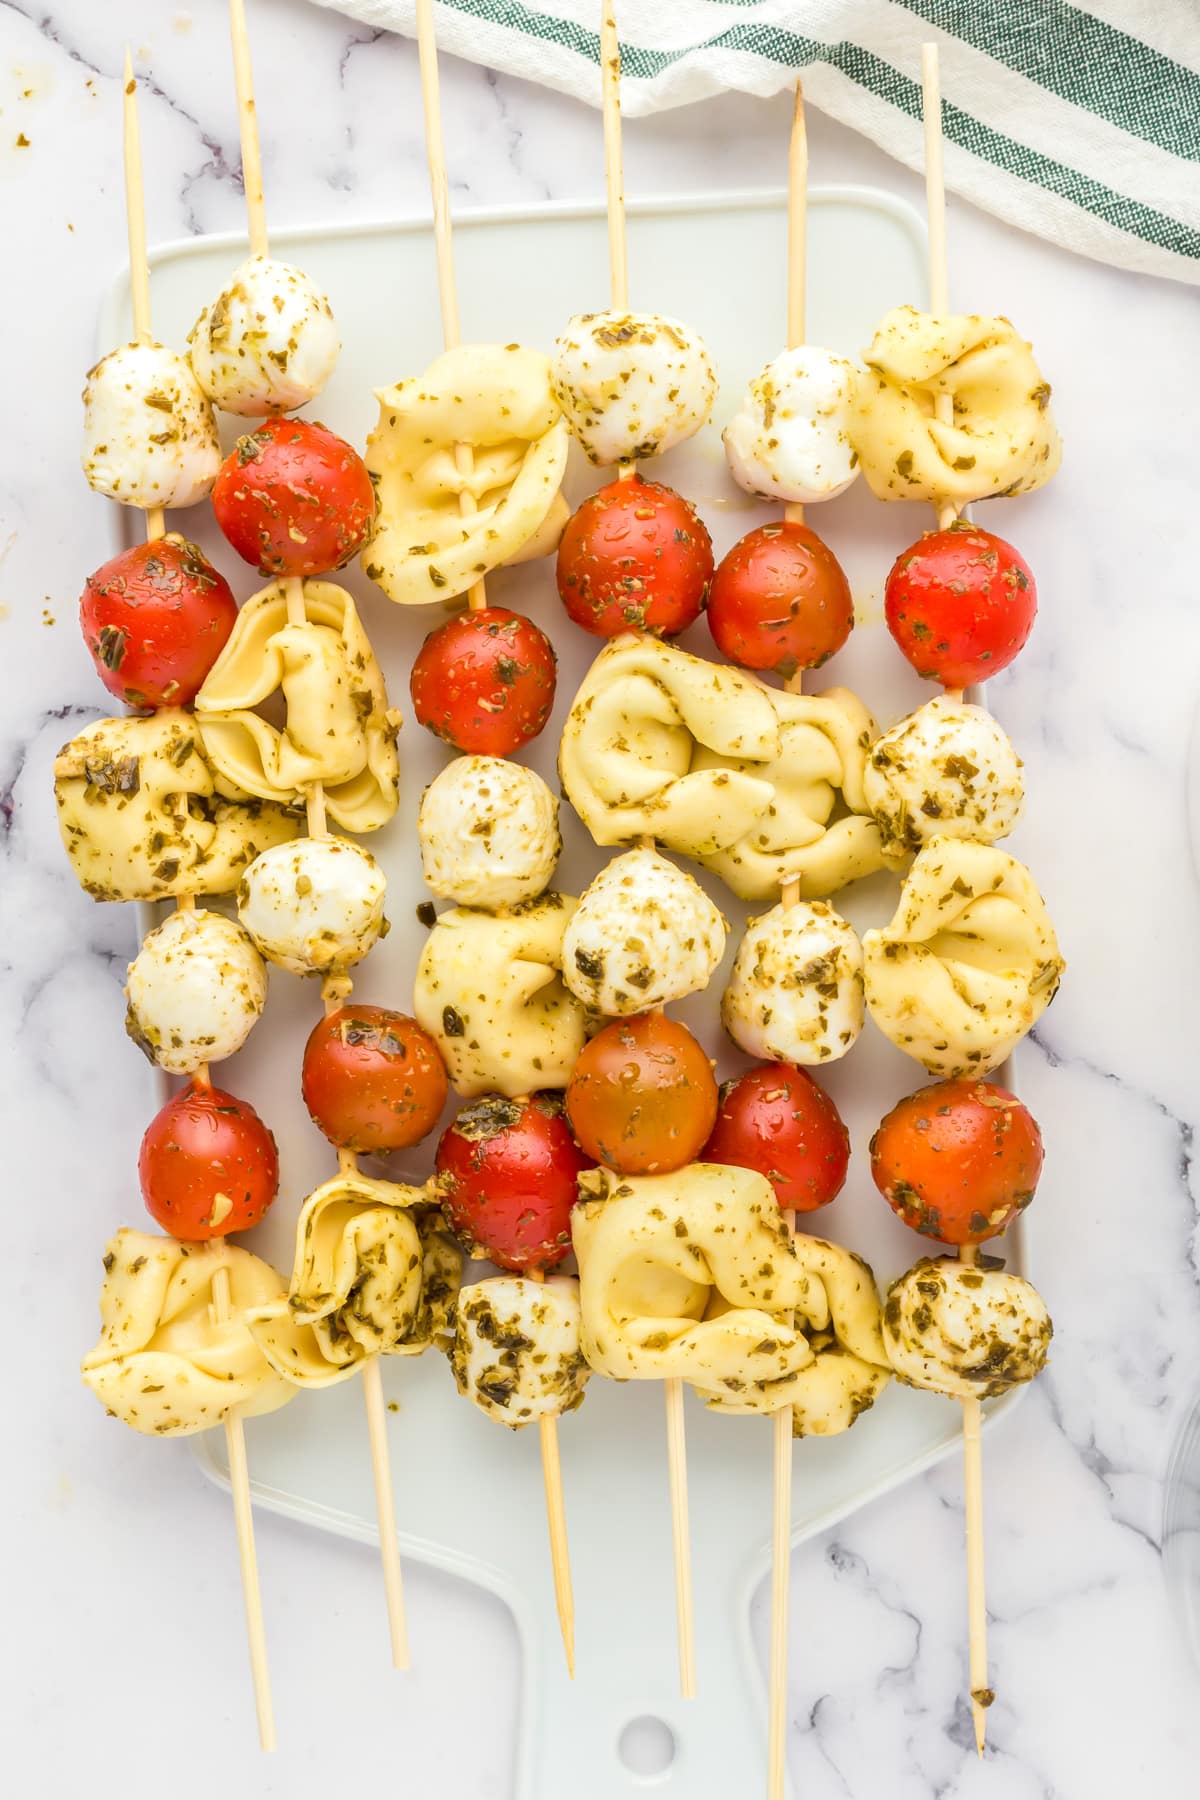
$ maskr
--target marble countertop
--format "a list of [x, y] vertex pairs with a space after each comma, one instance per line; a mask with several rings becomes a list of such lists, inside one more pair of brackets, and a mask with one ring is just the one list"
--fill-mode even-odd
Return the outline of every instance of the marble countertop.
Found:
[[[1200, 680], [1195, 413], [1200, 371], [1195, 292], [1091, 265], [951, 203], [954, 288], [965, 304], [1012, 314], [1034, 337], [1053, 382], [1068, 455], [1053, 489], [1020, 504], [1020, 546], [1038, 573], [1043, 612], [1028, 652], [993, 688], [996, 707], [1027, 758], [1031, 801], [1021, 843], [1054, 913], [1072, 973], [1024, 1059], [1026, 1092], [1050, 1143], [1035, 1221], [1036, 1259], [1059, 1329], [1051, 1370], [988, 1445], [987, 1500], [991, 1645], [997, 1690], [985, 1764], [975, 1761], [964, 1704], [960, 1469], [950, 1463], [798, 1551], [793, 1574], [794, 1631], [820, 1654], [793, 1658], [790, 1759], [798, 1794], [859, 1800], [1064, 1800], [1191, 1790], [1200, 1756], [1196, 1679], [1174, 1629], [1159, 1553], [1164, 1465], [1182, 1414], [1199, 1385], [1194, 1023], [1200, 1007], [1197, 893], [1186, 833], [1185, 760]], [[27, 1800], [79, 1790], [140, 1800], [321, 1790], [504, 1796], [510, 1792], [516, 1640], [503, 1607], [418, 1565], [407, 1572], [412, 1635], [424, 1652], [405, 1682], [347, 1648], [379, 1626], [375, 1557], [265, 1514], [259, 1520], [282, 1751], [265, 1763], [254, 1748], [225, 1498], [203, 1483], [191, 1459], [113, 1430], [68, 1370], [95, 1303], [98, 1226], [134, 1209], [131, 1149], [142, 1129], [145, 1089], [126, 1079], [120, 990], [135, 928], [129, 911], [95, 907], [76, 890], [58, 846], [47, 772], [54, 749], [99, 702], [74, 615], [83, 575], [106, 553], [104, 506], [75, 474], [77, 394], [124, 234], [117, 114], [123, 42], [153, 69], [142, 112], [151, 239], [241, 227], [236, 126], [222, 0], [174, 6], [159, 0], [5, 0], [0, 7], [0, 195], [7, 235], [8, 399], [0, 469], [0, 946], [8, 1167], [3, 1226], [10, 1278], [4, 1673], [7, 1764]], [[427, 203], [414, 48], [294, 0], [256, 0], [252, 8], [268, 193], [280, 222], [380, 217]], [[564, 99], [464, 65], [443, 72], [455, 200], [464, 204], [599, 196], [602, 179], [595, 115]], [[778, 164], [788, 105], [729, 98], [631, 127], [626, 148], [629, 187], [644, 193], [755, 185]], [[842, 129], [811, 118], [814, 178], [874, 182], [919, 200], [915, 179]]]

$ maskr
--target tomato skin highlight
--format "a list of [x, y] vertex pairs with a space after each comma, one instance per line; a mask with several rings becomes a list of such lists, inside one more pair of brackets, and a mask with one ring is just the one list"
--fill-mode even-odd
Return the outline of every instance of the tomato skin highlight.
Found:
[[1002, 539], [962, 519], [945, 529], [928, 532], [897, 559], [885, 584], [885, 611], [888, 627], [901, 651], [918, 674], [954, 690], [985, 681], [1008, 667], [1027, 642], [1037, 614], [1037, 593], [1033, 575], [1017, 551]]
[[833, 1100], [805, 1069], [781, 1063], [763, 1063], [722, 1086], [716, 1123], [702, 1154], [702, 1160], [756, 1169], [771, 1180], [781, 1210], [811, 1212], [831, 1202], [844, 1186], [850, 1155], [849, 1133]]
[[504, 756], [533, 739], [543, 728], [552, 710], [556, 685], [556, 656], [549, 639], [529, 618], [500, 606], [460, 613], [428, 635], [415, 661], [409, 683], [416, 716], [424, 727], [463, 753]]
[[237, 603], [228, 584], [197, 547], [175, 532], [120, 552], [88, 577], [80, 603], [80, 630], [105, 689], [123, 704], [138, 709], [188, 705], [193, 700], [228, 639], [237, 617]]
[[556, 570], [559, 595], [572, 621], [593, 635], [609, 638], [631, 630], [673, 635], [690, 625], [703, 609], [714, 567], [711, 539], [704, 523], [689, 502], [672, 489], [636, 476], [607, 484], [585, 500], [568, 522], [559, 545]]
[[713, 578], [708, 605], [708, 622], [718, 649], [731, 661], [754, 670], [773, 670], [786, 680], [802, 669], [818, 667], [843, 647], [853, 627], [853, 603], [847, 578], [832, 551], [816, 533], [803, 524], [784, 520], [761, 526], [746, 534], [724, 557]]
[[618, 1020], [605, 1027], [586, 1045], [575, 1066], [565, 1097], [566, 1112], [578, 1141], [589, 1156], [622, 1174], [669, 1172], [695, 1160], [710, 1134], [717, 1114], [718, 1090], [710, 1061], [692, 1033], [676, 1021], [656, 1011]]
[[464, 1107], [439, 1140], [435, 1165], [443, 1187], [442, 1207], [449, 1224], [471, 1254], [486, 1257], [501, 1268], [516, 1272], [553, 1269], [571, 1250], [570, 1213], [577, 1197], [577, 1175], [592, 1165], [573, 1140], [557, 1096], [546, 1093], [519, 1100], [489, 1095]]
[[342, 567], [364, 547], [374, 527], [377, 499], [366, 465], [349, 444], [319, 424], [293, 418], [271, 417], [240, 438], [218, 473], [211, 500], [218, 525], [238, 555], [266, 576], [316, 576]]
[[[203, 1240], [247, 1230], [262, 1219], [278, 1192], [279, 1168], [275, 1138], [251, 1105], [229, 1093], [193, 1080], [161, 1109], [146, 1129], [139, 1155], [139, 1173], [145, 1206], [157, 1223], [172, 1236], [185, 1241]], [[225, 1211], [221, 1195], [232, 1204]]]
[[351, 1003], [319, 1020], [306, 1043], [302, 1069], [302, 1094], [313, 1122], [337, 1148], [376, 1154], [408, 1148], [423, 1139], [435, 1126], [449, 1092], [446, 1073], [434, 1040], [412, 1018], [387, 1008]]
[[871, 1142], [871, 1173], [878, 1189], [899, 1217], [922, 1235], [953, 1246], [977, 1245], [1001, 1234], [1034, 1197], [1043, 1162], [1042, 1138], [1038, 1125], [1022, 1102], [1005, 1088], [983, 1080], [959, 1079], [932, 1084], [902, 1099], [882, 1121]]

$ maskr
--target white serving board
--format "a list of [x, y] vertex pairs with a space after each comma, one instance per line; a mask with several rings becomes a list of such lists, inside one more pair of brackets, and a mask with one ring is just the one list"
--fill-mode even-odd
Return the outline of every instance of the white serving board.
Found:
[[[546, 1547], [538, 1436], [504, 1431], [458, 1399], [442, 1356], [384, 1363], [402, 1552], [488, 1588], [512, 1608], [524, 1655], [514, 1790], [519, 1800], [552, 1800], [569, 1766], [574, 1800], [614, 1800], [647, 1785], [621, 1762], [617, 1739], [633, 1718], [664, 1719], [677, 1740], [674, 1763], [652, 1785], [677, 1800], [759, 1791], [765, 1759], [765, 1683], [749, 1637], [749, 1605], [769, 1559], [772, 1433], [765, 1421], [715, 1419], [687, 1395], [699, 1701], [679, 1702], [662, 1387], [592, 1380], [583, 1410], [564, 1421], [561, 1436], [577, 1614], [577, 1682], [565, 1679]], [[751, 501], [728, 478], [718, 434], [748, 378], [784, 343], [785, 197], [776, 191], [629, 205], [631, 302], [688, 319], [707, 338], [722, 380], [712, 426], [650, 471], [690, 496], [711, 528], [717, 555], [772, 510]], [[275, 232], [272, 248], [303, 265], [329, 294], [345, 343], [335, 377], [310, 412], [361, 446], [376, 414], [371, 388], [419, 371], [441, 350], [431, 229], [421, 221]], [[568, 315], [607, 304], [607, 247], [603, 208], [550, 206], [457, 218], [455, 245], [464, 338], [549, 346]], [[843, 187], [810, 194], [807, 310], [810, 340], [855, 355], [887, 307], [925, 296], [924, 225], [913, 211], [880, 191]], [[345, 572], [404, 718], [400, 816], [367, 842], [388, 873], [391, 933], [357, 974], [357, 997], [406, 1009], [424, 931], [414, 911], [426, 895], [413, 825], [420, 792], [448, 755], [412, 718], [407, 679], [419, 643], [446, 615], [440, 607], [397, 609], [355, 569]], [[250, 1466], [258, 1503], [349, 1539], [375, 1538], [374, 1502], [359, 1383], [353, 1381], [248, 1424]], [[218, 1079], [256, 1104], [280, 1140], [281, 1196], [251, 1245], [287, 1272], [300, 1200], [333, 1170], [333, 1153], [305, 1115], [297, 1080], [304, 1041], [320, 1010], [315, 987], [273, 971], [267, 1016]], [[850, 1434], [796, 1446], [793, 1541], [800, 1542], [955, 1449], [958, 1407], [893, 1385]], [[882, 621], [882, 582], [896, 554], [930, 523], [927, 509], [879, 505], [860, 482], [815, 520], [843, 562], [855, 593], [858, 629], [813, 685], [851, 685], [886, 724], [928, 695], [896, 651]], [[866, 1254], [883, 1284], [922, 1253], [921, 1242], [893, 1218], [871, 1184], [865, 1146], [880, 1116], [924, 1075], [868, 1024], [850, 1057], [821, 1073], [852, 1131], [854, 1154], [846, 1191], [810, 1225]], [[599, 643], [571, 626], [556, 597], [552, 558], [490, 579], [491, 598], [531, 614], [560, 652], [556, 716], [525, 758], [552, 782], [560, 722]], [[151, 254], [155, 335], [176, 345], [244, 252], [244, 242], [225, 236], [168, 245]], [[716, 1006], [748, 909], [708, 877], [704, 880], [732, 924], [726, 962], [707, 992], [675, 1008], [716, 1056], [722, 1078], [747, 1063], [721, 1036]], [[564, 807], [565, 850], [556, 885], [577, 894], [606, 859]], [[244, 597], [257, 587], [200, 507], [172, 521], [206, 548]], [[836, 901], [860, 930], [891, 917], [898, 883], [879, 875]], [[128, 335], [127, 284], [111, 295], [101, 326], [102, 349]], [[431, 1166], [434, 1139], [391, 1162], [393, 1175], [421, 1180]], [[221, 1433], [193, 1440], [202, 1469], [225, 1482]], [[598, 482], [580, 456], [567, 482], [573, 504]], [[716, 655], [703, 620], [682, 641], [699, 654]], [[1003, 1252], [1024, 1268], [1022, 1226]]]

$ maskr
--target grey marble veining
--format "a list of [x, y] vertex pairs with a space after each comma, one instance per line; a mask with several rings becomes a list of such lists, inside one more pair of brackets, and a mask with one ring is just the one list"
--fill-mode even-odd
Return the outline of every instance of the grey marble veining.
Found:
[[[1200, 1382], [1196, 1168], [1199, 901], [1185, 834], [1184, 757], [1200, 680], [1195, 420], [1200, 364], [1194, 293], [1082, 263], [960, 206], [951, 206], [952, 291], [961, 304], [1011, 313], [1036, 339], [1068, 445], [1061, 478], [1005, 518], [1040, 580], [1042, 616], [1026, 655], [995, 685], [994, 703], [1028, 762], [1029, 811], [1015, 846], [1036, 872], [1059, 928], [1071, 974], [1024, 1058], [1026, 1095], [1048, 1133], [1048, 1168], [1032, 1221], [1036, 1263], [1059, 1328], [1051, 1371], [986, 1448], [989, 1591], [996, 1703], [985, 1764], [975, 1762], [965, 1702], [960, 1470], [946, 1464], [799, 1552], [794, 1560], [791, 1765], [798, 1793], [819, 1800], [1105, 1800], [1134, 1790], [1174, 1799], [1195, 1788], [1198, 1681], [1174, 1633], [1159, 1562], [1162, 1474], [1181, 1410]], [[484, 1597], [417, 1567], [407, 1573], [417, 1665], [402, 1683], [386, 1671], [374, 1558], [267, 1516], [258, 1521], [283, 1745], [268, 1767], [253, 1749], [226, 1508], [186, 1458], [112, 1429], [69, 1373], [92, 1328], [100, 1237], [120, 1210], [136, 1215], [135, 1147], [149, 1107], [149, 1080], [123, 1042], [120, 988], [134, 933], [132, 914], [88, 903], [61, 860], [47, 776], [54, 749], [104, 703], [74, 625], [79, 586], [107, 549], [104, 503], [88, 494], [75, 470], [77, 398], [101, 294], [124, 255], [118, 75], [125, 40], [152, 75], [141, 106], [152, 239], [241, 226], [236, 125], [222, 0], [0, 0], [0, 207], [4, 217], [5, 427], [0, 445], [0, 958], [9, 1360], [5, 1673], [8, 1761], [31, 1800], [88, 1787], [102, 1795], [252, 1796], [310, 1788], [493, 1797], [508, 1793], [515, 1672], [507, 1617]], [[423, 206], [426, 194], [419, 88], [413, 49], [293, 0], [251, 5], [270, 213], [281, 223], [378, 216]], [[595, 116], [565, 100], [465, 65], [443, 73], [452, 188], [460, 203], [593, 196], [602, 184]], [[640, 193], [755, 184], [780, 169], [787, 105], [730, 98], [629, 129], [627, 185]], [[814, 178], [874, 181], [918, 198], [915, 180], [842, 130], [811, 120]]]

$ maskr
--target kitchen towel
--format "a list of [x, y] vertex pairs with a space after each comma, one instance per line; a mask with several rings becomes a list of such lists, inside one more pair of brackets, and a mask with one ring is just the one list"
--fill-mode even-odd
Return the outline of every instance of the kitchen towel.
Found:
[[[623, 107], [631, 117], [702, 100], [729, 88], [767, 97], [803, 76], [806, 99], [916, 169], [922, 167], [920, 49], [925, 40], [940, 44], [947, 187], [983, 208], [1069, 249], [1132, 269], [1200, 283], [1200, 0], [1094, 0], [1086, 9], [1057, 0], [616, 0], [623, 64]], [[600, 105], [599, 0], [441, 0], [436, 9], [439, 44], [445, 51]], [[414, 0], [316, 0], [369, 24], [414, 35]]]

